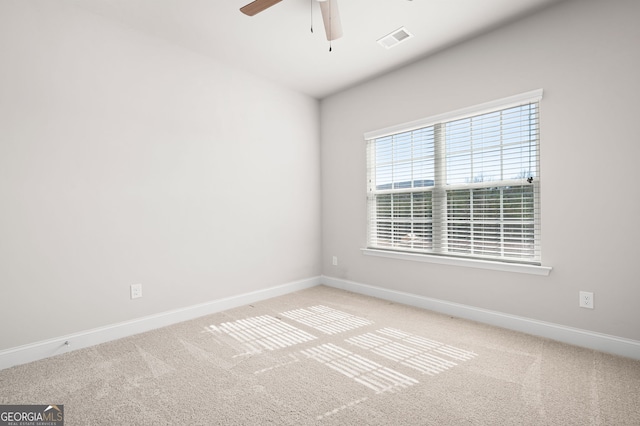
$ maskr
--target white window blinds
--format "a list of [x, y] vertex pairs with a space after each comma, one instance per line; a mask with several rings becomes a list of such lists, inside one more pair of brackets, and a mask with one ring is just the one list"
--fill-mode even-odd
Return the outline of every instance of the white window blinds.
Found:
[[368, 183], [368, 248], [539, 264], [541, 259], [540, 245], [539, 158], [539, 121], [538, 106], [541, 90], [465, 110], [408, 124], [405, 131], [400, 126], [376, 132], [367, 139]]

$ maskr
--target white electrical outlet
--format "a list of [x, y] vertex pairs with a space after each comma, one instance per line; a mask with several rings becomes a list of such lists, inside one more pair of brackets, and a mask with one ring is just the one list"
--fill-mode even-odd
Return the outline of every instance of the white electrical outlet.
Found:
[[334, 266], [338, 266], [338, 260], [337, 256], [333, 256], [332, 261], [332, 265]]
[[130, 288], [131, 299], [141, 298], [142, 296], [142, 284], [132, 284]]
[[593, 309], [594, 307], [594, 295], [592, 292], [580, 291], [579, 294], [579, 306], [583, 308]]

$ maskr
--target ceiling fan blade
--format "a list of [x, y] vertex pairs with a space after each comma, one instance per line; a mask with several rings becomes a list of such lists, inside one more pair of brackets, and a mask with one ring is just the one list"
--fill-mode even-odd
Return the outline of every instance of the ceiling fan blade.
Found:
[[253, 16], [278, 3], [283, 0], [256, 0], [240, 8], [241, 12], [249, 16]]
[[337, 3], [337, 0], [325, 0], [320, 2], [320, 6], [326, 34], [327, 40], [331, 41], [340, 38], [343, 34], [339, 11]]

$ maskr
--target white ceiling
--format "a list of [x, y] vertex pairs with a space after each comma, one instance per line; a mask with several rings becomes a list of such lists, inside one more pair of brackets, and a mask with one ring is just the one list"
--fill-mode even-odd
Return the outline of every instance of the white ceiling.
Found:
[[[238, 10], [251, 0], [68, 0], [76, 6], [116, 21], [125, 26], [169, 41], [271, 80], [316, 98], [321, 98], [361, 81], [386, 72], [491, 29], [519, 18], [559, 0], [338, 0], [344, 36], [333, 42], [331, 53], [325, 36], [319, 6], [316, 0], [284, 0], [254, 17], [248, 17]], [[402, 26], [415, 36], [387, 51], [375, 41]], [[313, 20], [314, 33], [309, 32]]]

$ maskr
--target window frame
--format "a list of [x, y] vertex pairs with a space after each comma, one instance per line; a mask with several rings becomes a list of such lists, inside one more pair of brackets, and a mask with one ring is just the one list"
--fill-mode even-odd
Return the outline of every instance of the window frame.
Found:
[[[512, 259], [486, 259], [466, 255], [459, 257], [449, 251], [441, 252], [432, 245], [431, 252], [424, 248], [416, 252], [397, 248], [392, 246], [388, 248], [370, 244], [371, 227], [377, 226], [378, 221], [376, 217], [372, 218], [369, 200], [367, 206], [367, 247], [362, 250], [363, 254], [383, 257], [462, 266], [546, 275], [550, 272], [551, 268], [541, 264], [542, 258], [541, 254], [535, 259], [516, 260]], [[537, 104], [537, 111], [539, 115], [539, 104], [543, 93], [542, 89], [532, 91], [438, 115], [365, 133], [363, 138], [368, 142], [374, 139], [379, 139], [433, 126], [436, 133], [449, 123], [459, 120], [533, 103]], [[411, 197], [417, 193], [449, 192], [455, 188], [445, 183], [442, 175], [444, 168], [441, 163], [446, 161], [445, 143], [441, 140], [439, 144], [434, 142], [434, 163], [441, 162], [440, 166], [436, 166], [433, 186], [421, 189], [412, 188], [406, 191], [392, 188], [387, 191], [376, 189], [376, 197], [382, 192], [397, 195], [405, 192]], [[439, 199], [444, 201], [444, 205], [433, 205], [432, 209], [441, 209], [439, 222], [433, 217], [433, 232], [447, 233], [447, 195]], [[539, 198], [539, 174], [531, 184], [535, 186], [534, 191], [538, 192], [538, 196], [534, 198], [535, 210], [539, 214], [533, 219], [536, 224], [540, 222]], [[504, 187], [504, 182], [493, 182], [488, 185], [469, 183], [459, 186], [464, 189], [479, 188], [490, 186]], [[535, 229], [536, 250], [540, 247], [540, 231]], [[438, 236], [434, 235], [433, 242], [442, 241]], [[521, 180], [512, 182], [522, 186]], [[539, 154], [539, 137], [536, 148]], [[367, 158], [367, 162], [376, 160]], [[366, 190], [371, 191], [370, 184]], [[369, 171], [370, 164], [366, 164]]]

